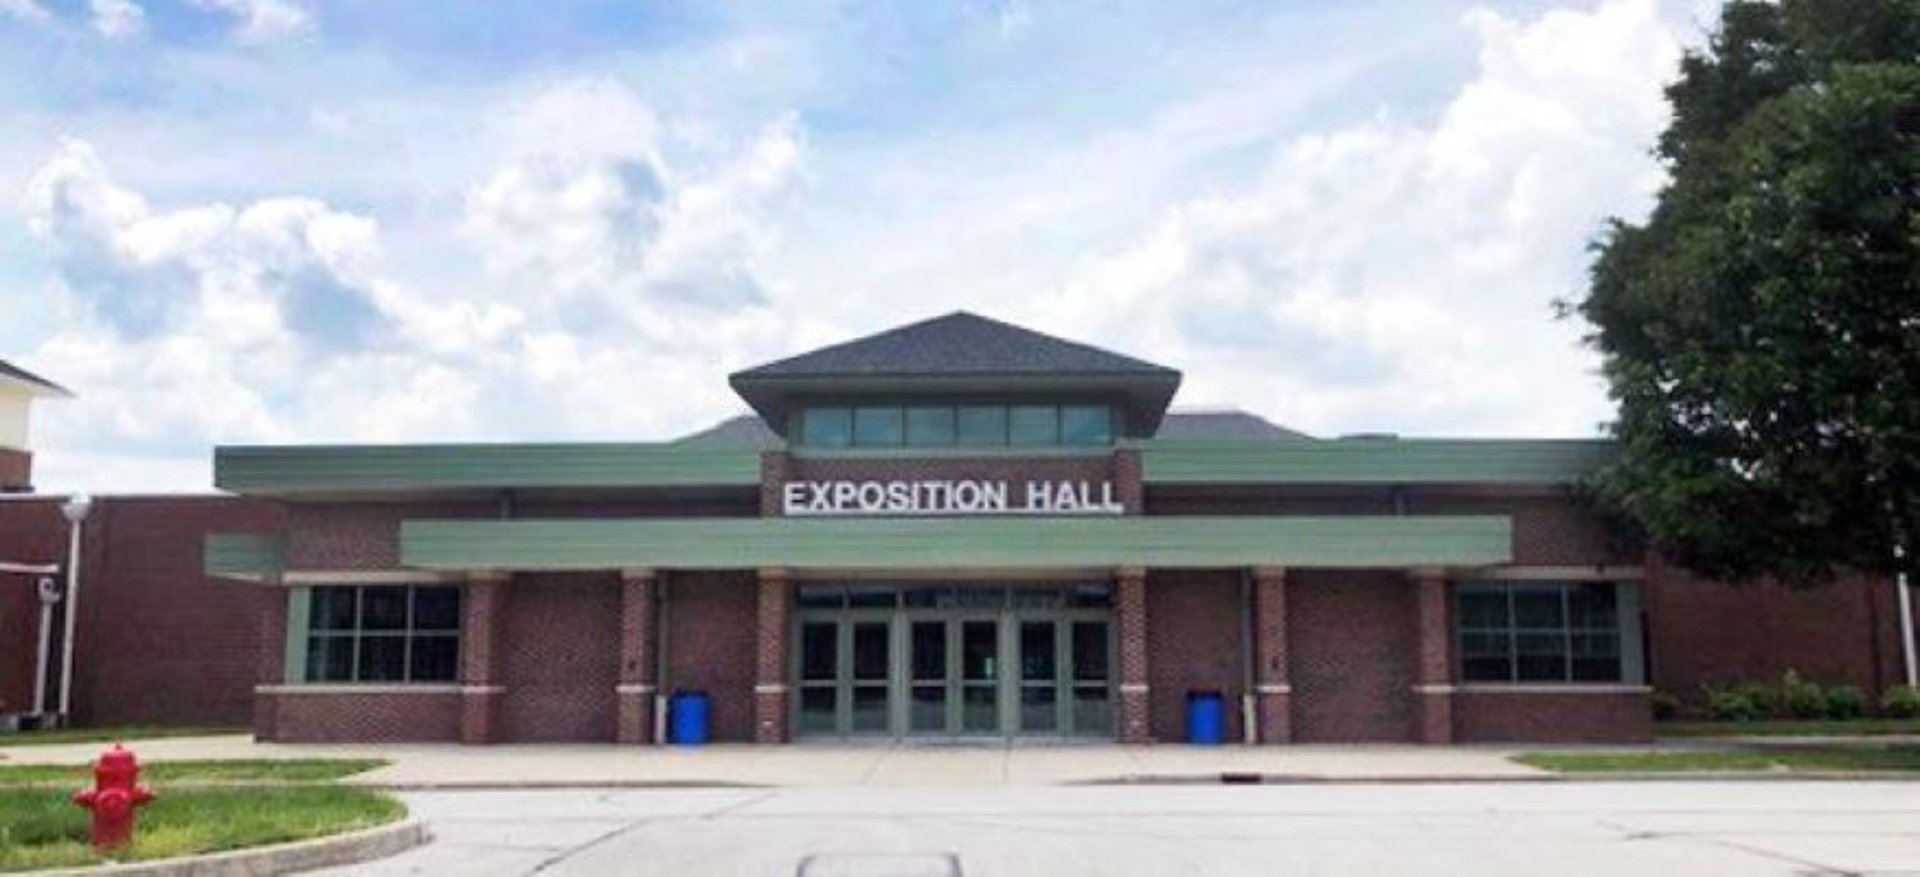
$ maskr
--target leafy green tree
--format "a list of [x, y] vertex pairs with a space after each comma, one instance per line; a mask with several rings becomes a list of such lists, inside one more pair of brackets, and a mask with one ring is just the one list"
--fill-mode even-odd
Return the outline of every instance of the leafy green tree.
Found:
[[1657, 148], [1670, 177], [1645, 223], [1613, 222], [1599, 244], [1587, 295], [1576, 308], [1589, 321], [1618, 410], [1619, 457], [1595, 479], [1600, 498], [1638, 524], [1655, 546], [1693, 570], [1734, 581], [1770, 576], [1798, 585], [1825, 582], [1844, 569], [1894, 572], [1897, 546], [1905, 546], [1909, 572], [1920, 549], [1920, 0], [1737, 0], [1724, 7], [1719, 27], [1703, 50], [1688, 54], [1667, 93], [1674, 115]]

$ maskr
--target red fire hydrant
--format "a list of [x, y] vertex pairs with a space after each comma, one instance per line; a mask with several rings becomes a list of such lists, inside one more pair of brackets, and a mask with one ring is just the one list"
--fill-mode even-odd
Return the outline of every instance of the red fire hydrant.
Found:
[[94, 850], [103, 852], [124, 847], [132, 843], [136, 820], [136, 809], [154, 799], [151, 791], [137, 784], [140, 768], [134, 754], [117, 744], [101, 755], [95, 766], [95, 787], [74, 793], [73, 803], [92, 811], [91, 840]]

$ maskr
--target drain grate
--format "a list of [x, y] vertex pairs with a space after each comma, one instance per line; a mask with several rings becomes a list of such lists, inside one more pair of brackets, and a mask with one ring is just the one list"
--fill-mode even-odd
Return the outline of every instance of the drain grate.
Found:
[[962, 877], [958, 855], [951, 853], [897, 854], [821, 853], [807, 856], [800, 861], [796, 877]]

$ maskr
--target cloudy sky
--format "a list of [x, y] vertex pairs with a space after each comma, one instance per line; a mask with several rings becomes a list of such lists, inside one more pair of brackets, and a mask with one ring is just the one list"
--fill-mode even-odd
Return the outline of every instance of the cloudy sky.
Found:
[[70, 386], [80, 397], [38, 409], [41, 488], [115, 492], [208, 488], [210, 445], [236, 443], [664, 439], [743, 410], [724, 385], [727, 371], [909, 320], [963, 308], [1164, 362], [1186, 371], [1182, 406], [1236, 405], [1315, 434], [1593, 436], [1610, 411], [1578, 325], [1553, 321], [1551, 301], [1580, 293], [1589, 243], [1608, 215], [1640, 216], [1662, 176], [1647, 150], [1667, 117], [1660, 89], [1713, 18], [1705, 0], [1256, 2], [1085, 0], [785, 4], [590, 0], [0, 0], [0, 356]]

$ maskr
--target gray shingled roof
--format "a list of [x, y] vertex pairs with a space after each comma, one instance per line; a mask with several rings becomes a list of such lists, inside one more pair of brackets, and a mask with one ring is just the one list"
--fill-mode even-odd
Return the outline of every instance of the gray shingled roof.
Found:
[[1172, 411], [1168, 413], [1153, 438], [1157, 441], [1316, 441], [1314, 437], [1273, 423], [1252, 413], [1238, 410], [1221, 410], [1217, 411]]
[[719, 448], [734, 448], [760, 450], [779, 448], [783, 442], [757, 415], [743, 414], [732, 417], [699, 431], [674, 439], [674, 443]]
[[71, 395], [69, 391], [55, 383], [11, 364], [4, 360], [0, 360], [0, 379], [10, 379], [62, 396]]
[[737, 373], [739, 378], [815, 377], [863, 375], [917, 375], [1075, 374], [1179, 376], [1174, 369], [961, 311], [948, 314], [780, 360]]

